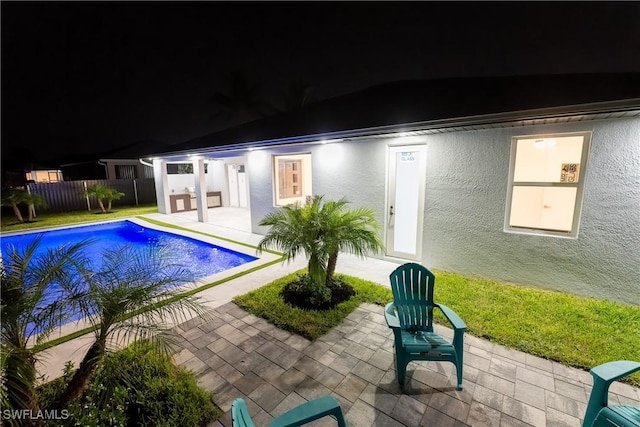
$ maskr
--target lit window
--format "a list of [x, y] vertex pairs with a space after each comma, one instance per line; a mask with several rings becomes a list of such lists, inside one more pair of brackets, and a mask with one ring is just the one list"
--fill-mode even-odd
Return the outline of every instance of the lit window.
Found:
[[312, 195], [311, 186], [311, 154], [298, 154], [296, 155], [290, 155], [274, 156], [274, 193], [275, 205], [279, 206], [291, 204], [298, 202], [304, 203], [306, 197]]
[[586, 167], [590, 143], [590, 133], [514, 137], [512, 141], [510, 177], [505, 222], [505, 231], [573, 237], [577, 236], [581, 210], [582, 194], [586, 172]]

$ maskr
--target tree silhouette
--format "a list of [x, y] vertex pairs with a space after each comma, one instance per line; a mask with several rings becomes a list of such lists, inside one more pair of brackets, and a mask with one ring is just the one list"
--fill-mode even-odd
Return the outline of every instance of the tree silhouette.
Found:
[[227, 126], [231, 126], [255, 120], [266, 116], [274, 112], [275, 108], [268, 102], [261, 98], [259, 84], [251, 80], [243, 70], [234, 70], [228, 74], [225, 78], [226, 87], [225, 91], [215, 93], [210, 99], [215, 108], [214, 120], [223, 125]]
[[283, 111], [292, 111], [301, 109], [312, 103], [316, 102], [318, 100], [313, 93], [314, 87], [311, 85], [300, 79], [291, 79], [289, 82], [283, 94]]

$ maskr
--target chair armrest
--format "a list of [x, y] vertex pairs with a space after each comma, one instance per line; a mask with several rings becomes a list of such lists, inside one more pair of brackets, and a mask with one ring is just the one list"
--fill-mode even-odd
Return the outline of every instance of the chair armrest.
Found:
[[593, 377], [608, 383], [610, 383], [640, 370], [640, 362], [623, 360], [621, 361], [614, 361], [602, 364], [591, 369], [590, 373]]
[[394, 308], [395, 307], [393, 302], [389, 303], [385, 306], [385, 308], [384, 313], [386, 322], [389, 328], [400, 328], [400, 323]]
[[439, 308], [456, 331], [466, 331], [467, 327], [464, 321], [451, 309], [445, 305], [441, 304], [435, 304], [434, 306]]
[[327, 395], [307, 402], [296, 407], [275, 418], [269, 425], [271, 427], [292, 427], [299, 426], [324, 417], [331, 415], [335, 416], [340, 426], [345, 426], [344, 421], [340, 405], [334, 397]]
[[608, 406], [608, 390], [612, 382], [640, 370], [640, 362], [623, 360], [621, 361], [613, 361], [599, 365], [591, 369], [590, 372], [594, 380], [585, 415], [583, 425], [589, 427], [593, 425], [601, 410]]

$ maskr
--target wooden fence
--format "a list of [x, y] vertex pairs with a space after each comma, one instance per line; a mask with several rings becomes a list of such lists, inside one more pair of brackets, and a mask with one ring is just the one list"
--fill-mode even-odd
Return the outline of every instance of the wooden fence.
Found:
[[118, 179], [114, 180], [89, 180], [65, 181], [50, 183], [32, 183], [28, 184], [29, 193], [41, 195], [45, 200], [48, 206], [36, 209], [45, 212], [64, 212], [78, 210], [93, 210], [100, 209], [97, 200], [93, 197], [84, 196], [85, 189], [89, 186], [99, 184], [112, 188], [125, 194], [121, 199], [112, 201], [112, 207], [123, 206], [136, 206], [140, 204], [148, 204], [156, 202], [155, 184], [154, 179]]

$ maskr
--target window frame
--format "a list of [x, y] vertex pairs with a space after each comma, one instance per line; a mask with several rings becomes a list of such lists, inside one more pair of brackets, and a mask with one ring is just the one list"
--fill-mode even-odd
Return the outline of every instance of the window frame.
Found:
[[[511, 138], [509, 175], [504, 221], [504, 232], [510, 233], [557, 237], [574, 239], [578, 237], [582, 210], [583, 197], [588, 167], [588, 162], [592, 137], [592, 132], [576, 132], [541, 134], [532, 134], [516, 135]], [[521, 182], [514, 182], [518, 143], [519, 140], [542, 139], [573, 137], [582, 136], [582, 150], [580, 158], [580, 166], [578, 182], [547, 182], [543, 181]], [[540, 228], [514, 226], [510, 225], [514, 187], [572, 188], [577, 188], [576, 192], [572, 222], [570, 231], [553, 230]]]
[[[185, 175], [194, 174], [193, 162], [172, 162], [170, 163], [166, 163], [165, 167], [167, 175]], [[208, 172], [208, 163], [206, 160], [204, 163], [204, 173], [207, 174]]]
[[[296, 153], [276, 154], [272, 155], [272, 175], [273, 183], [272, 187], [273, 191], [273, 206], [278, 207], [294, 204], [297, 202], [304, 203], [312, 194], [312, 159], [310, 151], [301, 153]], [[296, 197], [290, 197], [286, 198], [280, 197], [280, 179], [279, 160], [292, 163], [298, 161], [301, 169], [299, 173], [301, 192], [300, 196]], [[309, 171], [305, 170], [309, 167]]]

